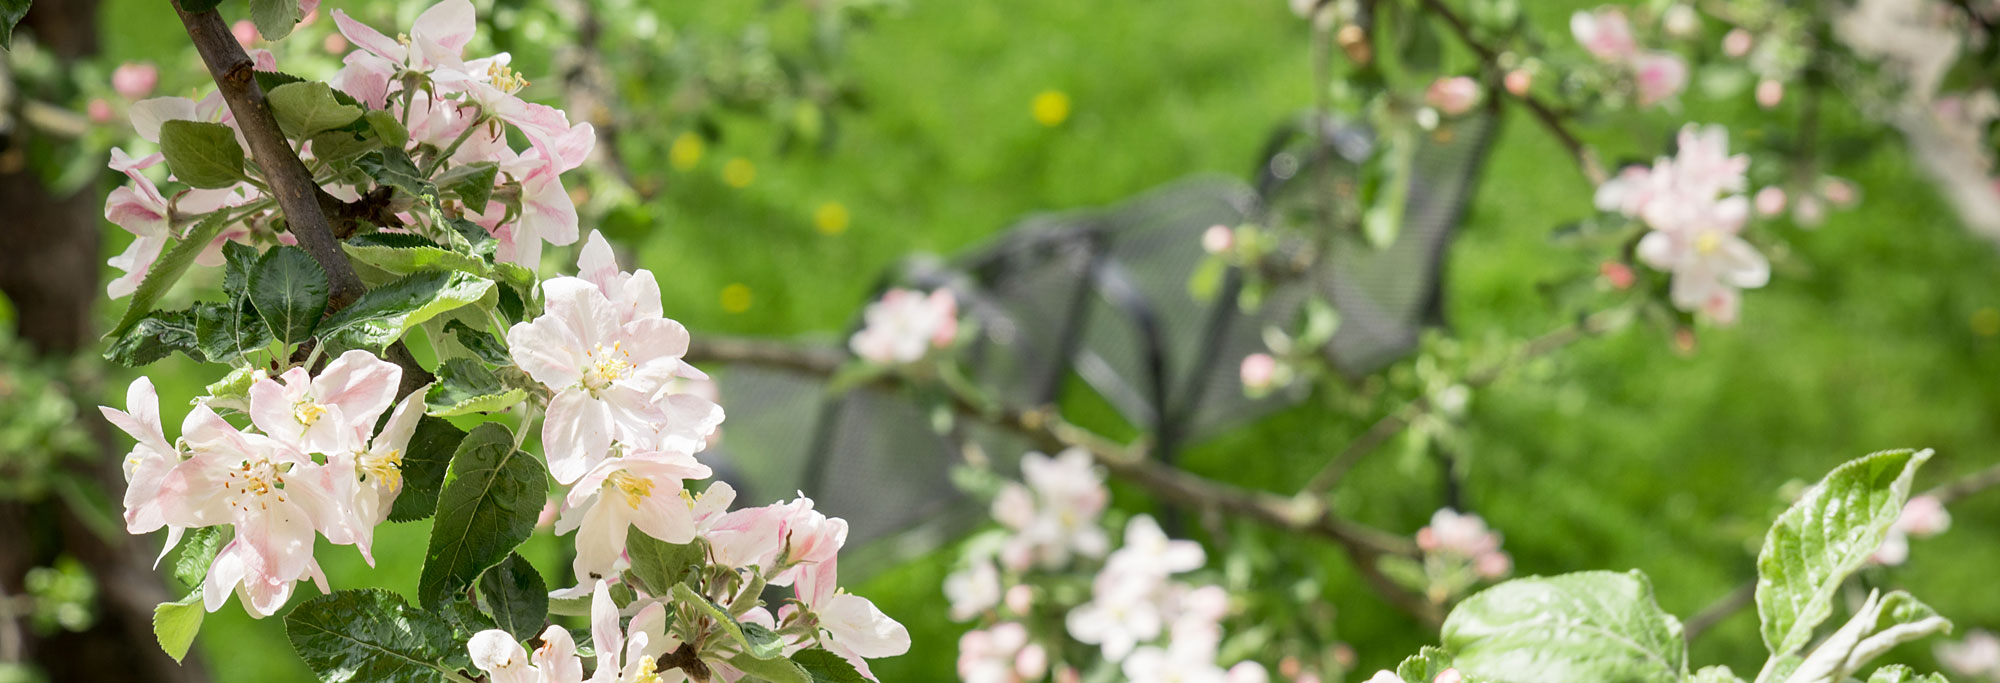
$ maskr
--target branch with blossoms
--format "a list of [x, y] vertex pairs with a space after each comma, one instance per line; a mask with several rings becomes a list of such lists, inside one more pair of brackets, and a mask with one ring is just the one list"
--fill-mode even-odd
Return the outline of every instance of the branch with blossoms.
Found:
[[[125, 528], [136, 535], [165, 530], [175, 576], [196, 589], [155, 612], [160, 645], [178, 659], [188, 651], [205, 616], [236, 600], [254, 618], [282, 614], [297, 653], [323, 679], [584, 681], [580, 652], [562, 616], [587, 617], [596, 657], [592, 681], [757, 680], [785, 683], [872, 678], [867, 661], [907, 651], [909, 633], [864, 598], [840, 591], [837, 566], [848, 525], [815, 510], [810, 498], [731, 510], [736, 493], [697, 458], [725, 415], [692, 387], [706, 377], [683, 359], [690, 335], [664, 313], [652, 272], [622, 270], [596, 232], [584, 241], [576, 276], [537, 277], [542, 245], [577, 242], [577, 216], [560, 179], [591, 153], [593, 128], [517, 96], [526, 83], [503, 55], [467, 58], [477, 25], [469, 1], [446, 0], [424, 11], [407, 33], [394, 39], [336, 10], [332, 19], [357, 50], [327, 83], [278, 73], [269, 53], [244, 54], [209, 0], [181, 0], [176, 8], [219, 88], [204, 101], [160, 97], [133, 104], [134, 127], [161, 152], [138, 158], [114, 149], [112, 165], [131, 181], [111, 196], [106, 215], [140, 239], [112, 264], [128, 271], [110, 289], [132, 305], [109, 339], [108, 360], [137, 367], [176, 353], [216, 366], [219, 377], [170, 439], [151, 379], [135, 380], [122, 409], [104, 407], [104, 416], [138, 442], [126, 460]], [[372, 566], [379, 524], [432, 518], [415, 605], [382, 590], [333, 590], [314, 555], [315, 540], [352, 547]], [[557, 533], [574, 538], [573, 585], [556, 587], [518, 553], [550, 496], [560, 499]], [[195, 266], [221, 268], [222, 299], [172, 311], [153, 308]], [[275, 40], [316, 3], [253, 3], [260, 29]], [[402, 342], [421, 335], [438, 358], [427, 368]], [[324, 595], [289, 606], [299, 581], [311, 580]], [[766, 587], [790, 587], [784, 604], [765, 604]], [[543, 454], [522, 449], [538, 419]]]

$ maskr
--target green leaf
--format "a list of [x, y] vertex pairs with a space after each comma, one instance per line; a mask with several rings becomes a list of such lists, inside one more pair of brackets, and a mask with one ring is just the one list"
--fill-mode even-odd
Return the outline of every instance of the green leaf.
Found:
[[109, 343], [104, 354], [105, 359], [126, 367], [135, 367], [151, 364], [178, 350], [196, 361], [207, 361], [199, 342], [197, 321], [192, 311], [154, 311], [141, 317], [120, 335], [106, 337]]
[[517, 553], [510, 553], [507, 558], [482, 574], [478, 586], [481, 603], [493, 617], [498, 627], [507, 631], [517, 639], [525, 640], [540, 634], [545, 624], [548, 608], [548, 590], [542, 576], [527, 560]]
[[231, 300], [241, 300], [248, 296], [249, 280], [251, 274], [262, 255], [256, 248], [231, 240], [223, 243], [223, 253], [225, 257], [223, 288], [226, 296]]
[[1770, 530], [1758, 559], [1759, 577], [1755, 595], [1765, 643], [1774, 656], [1794, 653], [1811, 641], [1815, 628], [1830, 615], [1832, 599], [1842, 583], [1881, 545], [1890, 524], [1900, 515], [1916, 470], [1932, 453], [1903, 450], [1875, 453], [1840, 466], [1780, 515]]
[[1695, 673], [1687, 679], [1687, 683], [1744, 683], [1740, 677], [1736, 676], [1728, 666], [1711, 666], [1706, 667]]
[[488, 203], [497, 178], [498, 166], [495, 162], [475, 162], [454, 167], [436, 179], [437, 186], [458, 196], [468, 210], [474, 212], [484, 212]]
[[190, 309], [195, 318], [197, 341], [202, 354], [211, 362], [228, 363], [267, 346], [273, 339], [265, 323], [259, 319], [256, 309], [248, 301], [239, 301], [236, 305], [208, 302], [199, 303]]
[[[105, 336], [106, 341], [122, 337], [148, 315], [154, 305], [179, 279], [204, 249], [220, 232], [225, 224], [225, 216], [220, 211], [203, 219], [190, 231], [186, 238], [169, 249], [157, 260], [132, 295], [126, 311], [112, 331]], [[192, 349], [194, 340], [193, 317], [185, 315], [184, 325], [187, 335], [186, 343]], [[154, 360], [166, 354], [160, 353]]]
[[[1931, 608], [1903, 591], [1895, 591], [1885, 596], [1878, 591], [1873, 590], [1847, 623], [1819, 643], [1784, 681], [1845, 681], [1870, 661], [1885, 654], [1898, 645], [1951, 629], [1951, 623], [1941, 617]], [[1759, 676], [1760, 681], [1780, 680], [1768, 674]], [[1779, 659], [1773, 658], [1766, 668], [1775, 668]]]
[[511, 431], [496, 423], [485, 423], [470, 432], [455, 453], [441, 491], [417, 595], [425, 606], [435, 607], [471, 586], [481, 573], [505, 559], [511, 551], [530, 536], [547, 496], [546, 469], [536, 458], [515, 448]]
[[477, 330], [458, 320], [453, 320], [446, 323], [444, 330], [452, 335], [456, 341], [481, 361], [496, 366], [507, 366], [513, 364], [508, 349], [504, 343], [488, 332]]
[[390, 246], [379, 244], [358, 244], [350, 243], [343, 246], [350, 257], [396, 275], [404, 275], [415, 272], [430, 270], [444, 270], [464, 272], [476, 275], [485, 275], [489, 269], [483, 259], [451, 251], [438, 246]]
[[746, 674], [746, 680], [765, 681], [772, 683], [813, 683], [813, 678], [801, 665], [783, 657], [763, 659], [740, 654], [728, 658], [729, 664]]
[[470, 358], [453, 358], [445, 361], [438, 369], [438, 379], [425, 397], [428, 415], [446, 417], [503, 410], [526, 399], [527, 395], [524, 389], [506, 387], [494, 373], [478, 361]]
[[192, 529], [184, 536], [177, 558], [172, 568], [172, 576], [184, 586], [195, 589], [201, 586], [212, 562], [229, 538], [231, 526], [209, 526]]
[[1452, 668], [1452, 660], [1449, 654], [1438, 648], [1430, 646], [1424, 646], [1417, 655], [1406, 658], [1396, 669], [1396, 675], [1405, 682], [1430, 683], [1445, 670]]
[[409, 606], [399, 595], [383, 589], [345, 590], [310, 599], [284, 617], [290, 639], [296, 654], [326, 683], [430, 683], [446, 680], [445, 671], [471, 667], [464, 643], [455, 638], [451, 626], [438, 616]]
[[253, 77], [261, 90], [267, 94], [279, 87], [287, 84], [308, 82], [304, 78], [288, 73], [272, 71], [253, 71]]
[[670, 591], [675, 601], [692, 609], [714, 622], [730, 639], [744, 655], [743, 659], [766, 660], [783, 657], [782, 644], [774, 633], [760, 626], [742, 624], [704, 596], [697, 593], [685, 583], [676, 583]]
[[422, 174], [414, 162], [402, 149], [384, 147], [356, 160], [356, 166], [380, 184], [393, 187], [414, 198], [419, 198], [436, 195], [436, 189]]
[[447, 420], [427, 416], [421, 418], [409, 443], [404, 450], [401, 468], [403, 487], [392, 505], [389, 520], [395, 522], [406, 522], [430, 517], [435, 511], [439, 493], [453, 455], [467, 434]]
[[652, 592], [660, 592], [685, 581], [689, 575], [703, 567], [706, 561], [706, 550], [699, 539], [683, 544], [675, 544], [655, 539], [635, 529], [627, 537], [627, 553], [631, 563], [630, 571]]
[[354, 160], [376, 148], [381, 144], [376, 139], [360, 135], [344, 129], [339, 129], [316, 133], [310, 137], [312, 157], [334, 164], [343, 164]]
[[1686, 672], [1686, 646], [1679, 621], [1656, 606], [1650, 584], [1642, 574], [1598, 571], [1511, 580], [1473, 595], [1454, 608], [1443, 625], [1441, 643], [1455, 658], [1454, 666], [1470, 676], [1505, 683], [1603, 683], [1678, 682]]
[[453, 628], [458, 640], [469, 640], [470, 636], [482, 631], [495, 629], [499, 626], [466, 596], [454, 596], [451, 600], [435, 610]]
[[183, 120], [168, 120], [161, 126], [159, 143], [168, 167], [175, 177], [193, 187], [206, 189], [227, 188], [247, 179], [244, 170], [245, 154], [231, 129], [221, 124]]
[[1876, 670], [1868, 679], [1866, 683], [1950, 683], [1945, 677], [1937, 673], [1919, 674], [1909, 667], [1904, 665], [1897, 664], [1885, 666]]
[[408, 132], [393, 113], [385, 110], [374, 110], [364, 115], [364, 119], [376, 138], [385, 146], [393, 149], [402, 150], [408, 143]]
[[797, 664], [807, 672], [813, 683], [867, 683], [868, 679], [858, 672], [854, 666], [844, 658], [832, 652], [817, 647], [796, 652], [790, 659], [793, 663]]
[[352, 305], [327, 318], [320, 326], [322, 339], [338, 349], [365, 349], [378, 351], [400, 338], [411, 328], [441, 313], [479, 300], [494, 286], [492, 281], [461, 272], [426, 271], [409, 275], [366, 293]]
[[11, 49], [12, 32], [14, 28], [27, 12], [31, 4], [31, 0], [0, 0], [0, 48]]
[[280, 246], [267, 251], [260, 259], [249, 280], [249, 297], [275, 339], [289, 345], [309, 339], [326, 308], [329, 289], [328, 279], [318, 263], [301, 248], [289, 246]]
[[201, 627], [206, 613], [202, 599], [201, 591], [197, 589], [179, 601], [158, 604], [154, 610], [153, 627], [158, 643], [163, 650], [178, 663], [184, 659]]
[[[267, 93], [267, 100], [281, 129], [287, 137], [294, 139], [306, 139], [316, 134], [345, 127], [360, 119], [364, 113], [362, 108], [343, 104], [335, 99], [332, 87], [325, 83], [314, 81], [302, 81], [280, 85]], [[253, 5], [268, 0], [252, 0]]]
[[302, 17], [296, 0], [249, 0], [251, 17], [259, 33], [266, 41], [277, 41], [287, 36]]

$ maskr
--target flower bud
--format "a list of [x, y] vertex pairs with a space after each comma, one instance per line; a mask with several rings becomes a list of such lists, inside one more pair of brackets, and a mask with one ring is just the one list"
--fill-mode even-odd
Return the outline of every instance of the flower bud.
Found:
[[1438, 78], [1430, 85], [1426, 93], [1426, 103], [1448, 115], [1454, 116], [1464, 114], [1476, 105], [1480, 97], [1480, 89], [1478, 83], [1468, 76]]
[[1700, 31], [1700, 17], [1691, 6], [1684, 4], [1676, 4], [1667, 8], [1662, 17], [1663, 27], [1667, 34], [1674, 37], [1683, 39], [1692, 37]]
[[1780, 103], [1784, 95], [1784, 87], [1781, 81], [1773, 79], [1764, 79], [1757, 84], [1755, 91], [1755, 98], [1760, 107], [1767, 109], [1775, 108]]
[[240, 20], [231, 25], [231, 33], [239, 44], [246, 50], [252, 47], [258, 37], [258, 33], [254, 24], [248, 20]]
[[1274, 357], [1265, 353], [1254, 353], [1244, 358], [1240, 367], [1240, 374], [1243, 385], [1248, 389], [1255, 391], [1269, 390], [1273, 385], [1277, 372], [1277, 363]]
[[1775, 186], [1769, 186], [1759, 190], [1754, 197], [1755, 209], [1759, 215], [1768, 217], [1777, 215], [1784, 210], [1787, 200], [1784, 190]]
[[141, 99], [152, 93], [159, 80], [158, 68], [149, 63], [137, 62], [128, 62], [116, 67], [111, 76], [112, 88], [120, 95], [131, 100]]
[[1025, 585], [1016, 585], [1009, 588], [1005, 594], [1004, 601], [1009, 610], [1016, 614], [1024, 615], [1029, 613], [1032, 609], [1034, 602], [1033, 590]]
[[1600, 264], [1600, 275], [1616, 290], [1625, 290], [1631, 288], [1637, 279], [1633, 270], [1626, 264], [1616, 261], [1607, 261]]
[[1517, 97], [1525, 97], [1528, 93], [1532, 84], [1532, 75], [1525, 69], [1515, 69], [1507, 73], [1504, 78], [1504, 86], [1509, 93]]
[[1222, 225], [1215, 225], [1210, 227], [1203, 233], [1201, 241], [1203, 250], [1210, 254], [1222, 254], [1231, 250], [1234, 245], [1234, 233], [1229, 227]]
[[95, 98], [88, 103], [86, 111], [90, 120], [96, 123], [103, 124], [111, 122], [114, 116], [114, 110], [107, 101], [101, 98]]
[[1754, 36], [1748, 31], [1737, 27], [1726, 34], [1722, 42], [1722, 49], [1725, 55], [1731, 58], [1741, 58], [1748, 54], [1754, 45]]

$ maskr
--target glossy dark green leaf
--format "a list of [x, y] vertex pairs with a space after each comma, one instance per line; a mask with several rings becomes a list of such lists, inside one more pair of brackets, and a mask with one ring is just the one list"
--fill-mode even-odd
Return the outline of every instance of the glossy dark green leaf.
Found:
[[517, 639], [526, 640], [539, 634], [544, 628], [548, 611], [548, 590], [542, 576], [527, 560], [517, 553], [510, 553], [506, 559], [485, 571], [481, 576], [478, 586], [480, 601], [500, 629], [507, 631]]
[[289, 35], [299, 20], [303, 19], [296, 0], [249, 0], [251, 18], [260, 35], [267, 41], [277, 41]]
[[249, 277], [249, 297], [275, 339], [288, 344], [298, 343], [310, 338], [326, 308], [329, 289], [327, 277], [317, 262], [301, 248], [288, 246], [280, 246], [266, 251]]
[[653, 593], [660, 593], [686, 580], [690, 574], [704, 566], [707, 552], [699, 539], [689, 543], [678, 544], [657, 540], [634, 528], [627, 536], [627, 552], [631, 562], [630, 572], [635, 576]]
[[[153, 313], [152, 308], [179, 279], [209, 243], [213, 241], [225, 225], [224, 215], [218, 212], [205, 218], [193, 227], [185, 239], [169, 248], [153, 265], [130, 298], [127, 309], [116, 326], [105, 336], [106, 340], [120, 339], [142, 319]], [[184, 314], [188, 348], [193, 348], [193, 317]], [[173, 316], [162, 316], [162, 320]]]
[[427, 412], [432, 416], [446, 417], [503, 410], [528, 398], [526, 391], [517, 387], [508, 387], [494, 373], [478, 360], [470, 358], [454, 358], [445, 361], [438, 369], [438, 379], [426, 396]]
[[306, 601], [285, 616], [286, 628], [296, 654], [326, 683], [429, 683], [446, 680], [447, 671], [470, 666], [464, 642], [456, 638], [451, 626], [438, 615], [410, 607], [400, 596], [383, 589], [345, 590]]
[[245, 154], [231, 129], [221, 124], [183, 120], [168, 120], [161, 126], [159, 143], [167, 165], [175, 177], [193, 187], [214, 189], [230, 187], [245, 179]]
[[192, 311], [156, 311], [142, 316], [120, 335], [110, 339], [103, 358], [126, 367], [136, 367], [150, 364], [178, 351], [197, 361], [206, 361], [199, 343], [197, 321]]
[[456, 195], [471, 212], [485, 212], [498, 175], [498, 165], [493, 162], [478, 162], [455, 166], [436, 179], [437, 186]]
[[31, 5], [31, 0], [0, 0], [0, 48], [11, 49], [12, 34], [13, 30], [20, 20], [25, 16]]
[[172, 576], [184, 586], [194, 589], [201, 585], [215, 557], [231, 536], [231, 527], [223, 526], [198, 527], [186, 532], [179, 549], [179, 553], [172, 567]]
[[446, 420], [428, 416], [421, 418], [411, 440], [404, 450], [401, 468], [403, 487], [392, 505], [389, 520], [395, 522], [406, 522], [430, 517], [435, 511], [440, 490], [453, 455], [465, 437], [466, 432]]
[[512, 432], [498, 423], [484, 423], [470, 432], [456, 450], [441, 490], [418, 592], [422, 604], [434, 607], [469, 588], [485, 570], [499, 563], [530, 536], [547, 496], [546, 470], [537, 458], [514, 447]]
[[340, 103], [335, 97], [333, 89], [326, 83], [314, 81], [303, 81], [280, 85], [267, 92], [267, 100], [280, 127], [288, 138], [305, 139], [322, 132], [344, 128], [360, 119], [365, 112], [361, 107]]
[[832, 652], [818, 647], [799, 651], [791, 656], [791, 661], [803, 668], [811, 678], [812, 683], [867, 683], [868, 679], [861, 674], [849, 661]]
[[335, 349], [365, 349], [378, 351], [400, 338], [411, 328], [443, 312], [478, 301], [494, 286], [492, 281], [462, 272], [427, 271], [412, 274], [369, 291], [353, 304], [324, 320], [320, 326], [320, 337]]
[[364, 118], [373, 136], [389, 149], [403, 150], [408, 142], [408, 131], [392, 112], [384, 110], [369, 111]]
[[445, 325], [444, 330], [482, 362], [496, 366], [507, 366], [513, 364], [509, 352], [505, 344], [493, 335], [485, 331], [475, 329], [458, 320], [452, 320]]
[[437, 190], [423, 175], [412, 159], [400, 148], [385, 148], [374, 151], [356, 160], [356, 166], [380, 184], [395, 188], [414, 199], [436, 195]]

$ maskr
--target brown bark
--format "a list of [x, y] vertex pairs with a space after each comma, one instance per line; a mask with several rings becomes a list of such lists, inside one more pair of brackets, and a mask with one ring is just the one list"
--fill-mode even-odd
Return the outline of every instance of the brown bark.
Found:
[[[33, 567], [50, 565], [63, 554], [76, 558], [91, 574], [97, 589], [95, 623], [87, 630], [39, 636], [24, 628], [19, 643], [22, 657], [56, 681], [133, 681], [193, 683], [209, 680], [198, 661], [179, 666], [160, 650], [151, 632], [153, 606], [170, 598], [160, 576], [152, 570], [153, 539], [121, 535], [100, 536], [58, 500], [29, 503], [0, 502], [0, 591], [13, 596], [23, 592], [24, 574]], [[92, 306], [104, 294], [99, 275], [103, 258], [100, 234], [101, 194], [95, 182], [68, 196], [53, 196], [33, 170], [20, 163], [19, 151], [0, 146], [0, 289], [16, 309], [16, 334], [42, 355], [58, 358], [95, 354]], [[22, 25], [41, 46], [68, 61], [97, 52], [97, 0], [37, 1]], [[114, 501], [124, 487], [117, 445], [88, 402], [101, 393], [97, 387], [75, 386], [71, 392], [101, 448], [101, 457], [70, 465], [102, 486]], [[33, 131], [17, 131], [13, 144]]]

